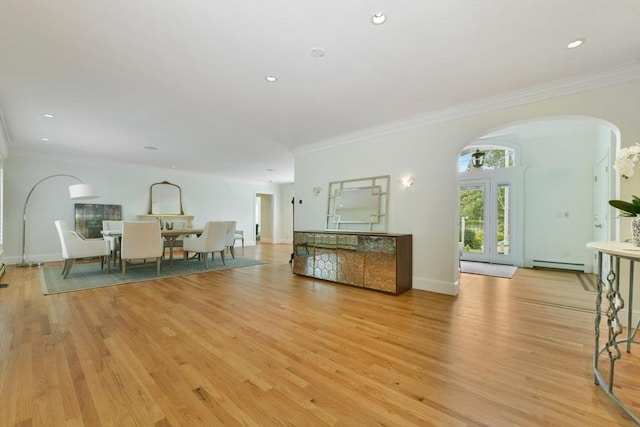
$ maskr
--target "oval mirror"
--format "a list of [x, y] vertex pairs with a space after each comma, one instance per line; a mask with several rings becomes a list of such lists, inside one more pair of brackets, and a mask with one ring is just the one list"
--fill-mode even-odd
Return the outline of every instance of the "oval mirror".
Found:
[[179, 215], [184, 215], [181, 198], [181, 188], [177, 185], [166, 181], [152, 184], [150, 188], [150, 205], [148, 214]]

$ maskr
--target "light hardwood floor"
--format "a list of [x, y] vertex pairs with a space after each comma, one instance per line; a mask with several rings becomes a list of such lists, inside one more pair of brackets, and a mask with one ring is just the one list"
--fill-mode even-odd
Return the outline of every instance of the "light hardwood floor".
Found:
[[[592, 362], [595, 293], [583, 290], [574, 273], [520, 269], [511, 280], [463, 274], [460, 294], [455, 297], [415, 290], [393, 296], [292, 275], [289, 262], [290, 246], [262, 244], [254, 248], [246, 247], [244, 256], [268, 260], [264, 265], [49, 296], [41, 295], [38, 268], [20, 269], [10, 266], [0, 281], [11, 284], [0, 292], [0, 426], [283, 426], [627, 426], [632, 424], [593, 381]], [[640, 365], [636, 350], [619, 369], [618, 392], [640, 409]]]

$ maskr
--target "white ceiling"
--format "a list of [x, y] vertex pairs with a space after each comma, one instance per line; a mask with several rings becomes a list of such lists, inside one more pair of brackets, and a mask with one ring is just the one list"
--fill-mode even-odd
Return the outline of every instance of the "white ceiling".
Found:
[[[0, 0], [0, 103], [10, 154], [29, 153], [134, 163], [212, 173], [234, 179], [285, 182], [293, 181], [293, 153], [385, 124], [543, 85], [631, 65], [640, 62], [640, 0], [554, 0], [276, 1], [186, 0], [138, 1]], [[370, 17], [381, 10], [389, 17], [385, 25], [371, 25]], [[564, 46], [575, 38], [586, 38], [584, 46], [570, 51]], [[324, 48], [326, 55], [317, 59], [310, 54], [314, 47]], [[266, 75], [278, 76], [277, 83], [266, 82]], [[56, 115], [53, 119], [44, 118], [43, 113]]]

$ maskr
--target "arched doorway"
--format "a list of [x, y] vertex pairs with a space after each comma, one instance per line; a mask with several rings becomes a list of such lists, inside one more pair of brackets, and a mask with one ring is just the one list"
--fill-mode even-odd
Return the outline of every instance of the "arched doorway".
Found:
[[[478, 258], [486, 262], [505, 263], [528, 267], [538, 266], [589, 272], [593, 269], [593, 254], [584, 245], [590, 240], [610, 240], [615, 234], [615, 218], [607, 202], [615, 192], [615, 184], [610, 168], [620, 133], [612, 124], [591, 117], [554, 117], [537, 119], [523, 123], [511, 124], [478, 138], [461, 151], [461, 159], [481, 147], [493, 146], [514, 148], [513, 167], [496, 169], [461, 171], [459, 177], [462, 196], [466, 185], [477, 179], [494, 198], [488, 198], [490, 204], [503, 203], [497, 185], [509, 185], [507, 192], [511, 203], [501, 215], [508, 214], [506, 225], [498, 222], [503, 221], [495, 211], [483, 220], [495, 228], [483, 231], [496, 238], [494, 242], [484, 243], [490, 254], [483, 259], [472, 252], [463, 252], [462, 259]], [[464, 239], [461, 207], [461, 243]], [[502, 250], [508, 242], [508, 255]], [[501, 248], [499, 239], [506, 235], [509, 241], [503, 238]]]

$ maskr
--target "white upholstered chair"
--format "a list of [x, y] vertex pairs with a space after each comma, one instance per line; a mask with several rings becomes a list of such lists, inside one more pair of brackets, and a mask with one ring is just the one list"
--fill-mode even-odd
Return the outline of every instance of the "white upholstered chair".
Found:
[[123, 276], [126, 275], [126, 267], [127, 261], [138, 259], [156, 259], [157, 274], [160, 273], [162, 259], [164, 251], [163, 239], [161, 235], [160, 223], [157, 221], [123, 221], [123, 225], [121, 243], [121, 263]]
[[59, 236], [62, 250], [62, 254], [65, 262], [62, 273], [66, 279], [73, 266], [74, 260], [82, 258], [100, 257], [101, 267], [103, 270], [105, 261], [109, 272], [110, 272], [110, 262], [109, 258], [111, 251], [109, 243], [102, 239], [84, 239], [74, 231], [70, 230], [65, 222], [61, 220], [54, 221]]
[[226, 221], [226, 232], [225, 245], [231, 254], [232, 258], [235, 258], [234, 247], [235, 242], [236, 226], [236, 221]]
[[202, 234], [196, 237], [194, 236], [184, 239], [183, 244], [183, 251], [184, 263], [186, 264], [189, 256], [189, 252], [197, 252], [204, 260], [205, 268], [208, 268], [207, 263], [208, 254], [211, 253], [213, 261], [215, 252], [220, 252], [224, 265], [224, 252], [226, 245], [226, 235], [227, 225], [225, 221], [209, 221], [204, 226]]
[[[111, 256], [113, 259], [114, 267], [115, 265], [120, 253], [120, 236], [115, 236], [103, 235], [104, 240], [108, 241], [110, 244], [111, 252]], [[102, 231], [122, 231], [122, 221], [118, 220], [102, 220]]]

